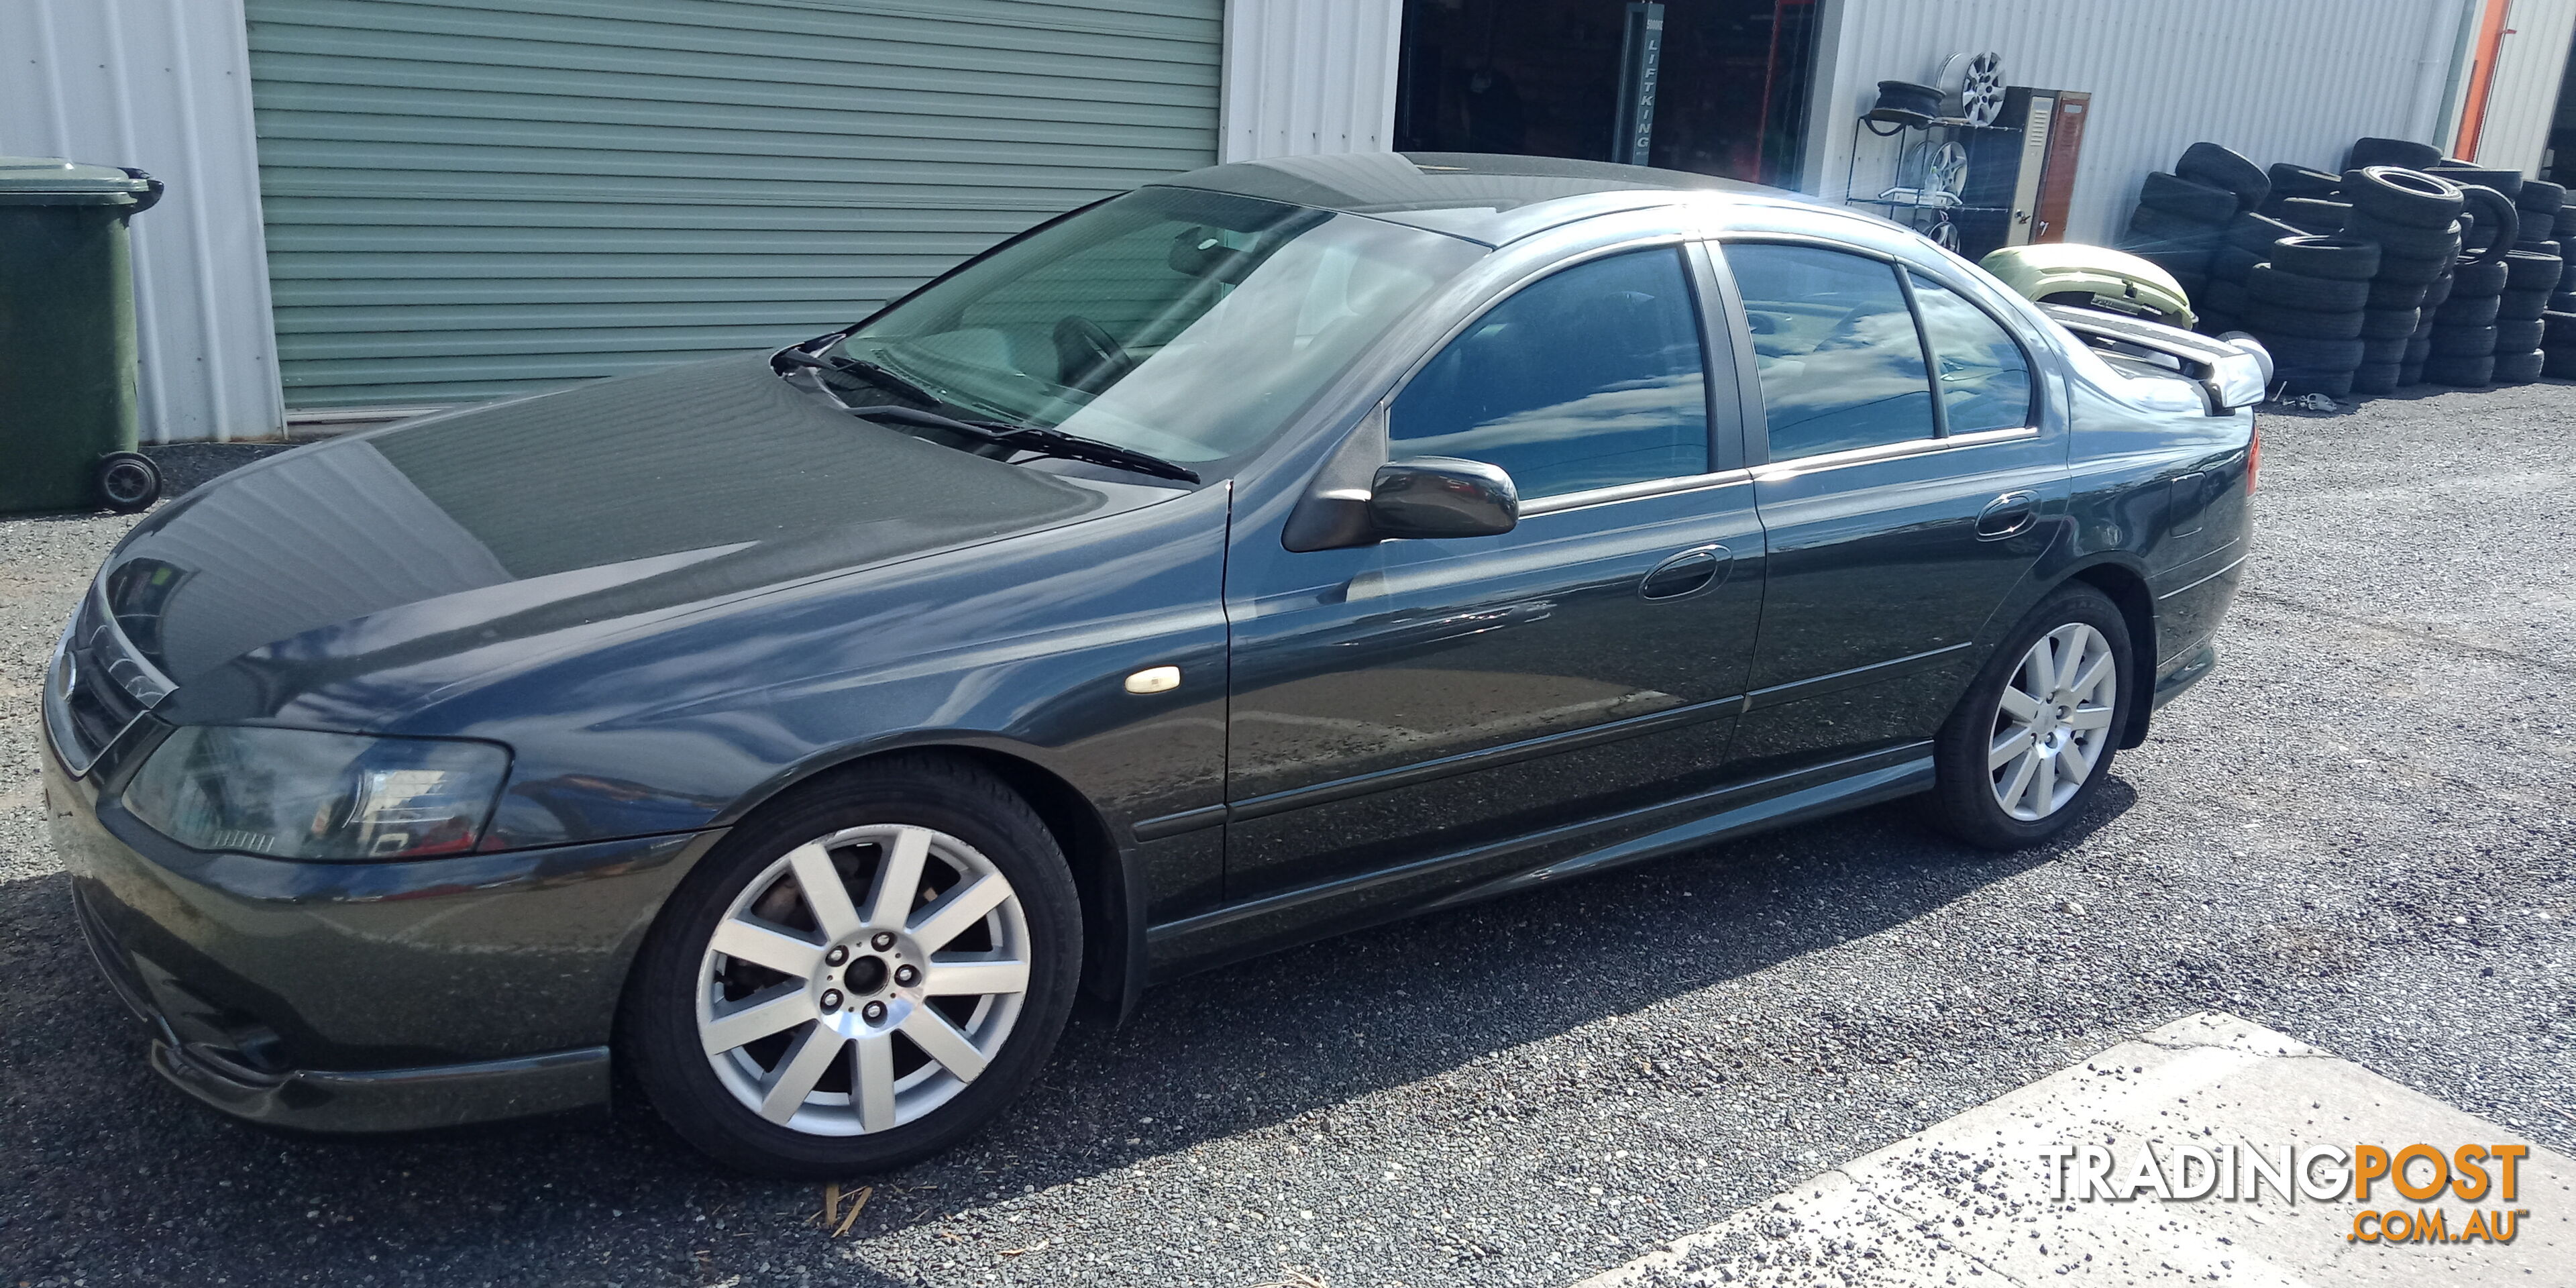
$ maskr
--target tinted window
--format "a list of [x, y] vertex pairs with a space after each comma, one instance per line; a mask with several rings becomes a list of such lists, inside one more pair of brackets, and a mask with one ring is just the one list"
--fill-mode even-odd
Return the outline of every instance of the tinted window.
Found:
[[1524, 499], [1708, 471], [1706, 400], [1695, 303], [1677, 251], [1660, 250], [1619, 255], [1579, 265], [1531, 285], [1491, 309], [1425, 366], [1392, 405], [1389, 429], [1395, 456], [1452, 456], [1491, 463], [1509, 471]]
[[1745, 301], [1768, 418], [1770, 457], [1777, 460], [1934, 436], [1930, 394], [1918, 333], [1892, 265], [1860, 256], [1804, 246], [1741, 244], [1726, 247], [1726, 257]]
[[1936, 367], [1950, 435], [2030, 425], [2032, 381], [2023, 352], [1997, 321], [1964, 297], [1919, 274], [1909, 273], [1917, 307]]

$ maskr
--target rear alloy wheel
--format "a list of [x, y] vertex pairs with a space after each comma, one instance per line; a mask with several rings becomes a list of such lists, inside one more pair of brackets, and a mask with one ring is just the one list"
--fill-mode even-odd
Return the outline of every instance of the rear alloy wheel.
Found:
[[1988, 755], [1989, 784], [1999, 807], [2012, 818], [2031, 824], [2051, 817], [2072, 801], [2108, 749], [2119, 693], [2117, 661], [2106, 638], [2090, 625], [2075, 621], [2035, 641], [1998, 697]]
[[944, 1148], [990, 1121], [1036, 1078], [1068, 1015], [1082, 957], [1078, 900], [1060, 849], [1027, 804], [999, 782], [965, 764], [905, 756], [815, 790], [742, 826], [683, 883], [645, 947], [620, 1023], [629, 1065], [665, 1121], [701, 1150], [746, 1172], [840, 1180], [900, 1165]]
[[1935, 802], [1943, 825], [1963, 840], [1992, 849], [2015, 849], [2041, 843], [2070, 824], [2106, 775], [2128, 721], [2133, 656], [2124, 617], [2100, 591], [2081, 585], [2062, 589], [2040, 605], [1989, 662], [1935, 741]]

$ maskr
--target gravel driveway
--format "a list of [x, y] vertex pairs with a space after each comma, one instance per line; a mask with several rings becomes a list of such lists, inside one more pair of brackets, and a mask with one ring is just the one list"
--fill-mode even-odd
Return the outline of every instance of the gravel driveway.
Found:
[[0, 519], [0, 1222], [0, 1284], [1027, 1284], [1565, 1285], [2136, 1033], [2198, 1009], [2226, 1010], [2324, 1046], [2562, 1152], [2576, 1152], [2576, 752], [2576, 386], [2376, 400], [2353, 414], [2267, 416], [2257, 567], [2223, 637], [2221, 670], [2163, 717], [2070, 839], [2046, 851], [1999, 859], [1936, 839], [1903, 803], [1296, 951], [1157, 989], [1126, 1029], [1078, 1021], [1048, 1078], [993, 1132], [945, 1157], [881, 1179], [844, 1237], [815, 1227], [819, 1191], [713, 1174], [633, 1107], [607, 1122], [355, 1142], [280, 1137], [203, 1111], [145, 1070], [143, 1036], [97, 977], [68, 920], [63, 882], [41, 829], [34, 708], [39, 665], [80, 586], [128, 522], [108, 517]]

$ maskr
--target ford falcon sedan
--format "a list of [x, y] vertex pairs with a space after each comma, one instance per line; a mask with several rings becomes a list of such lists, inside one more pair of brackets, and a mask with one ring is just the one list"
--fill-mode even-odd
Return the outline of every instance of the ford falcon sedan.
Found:
[[43, 689], [48, 805], [82, 929], [170, 1082], [227, 1114], [311, 1131], [396, 1131], [599, 1106], [621, 1068], [677, 1133], [725, 1164], [775, 1175], [843, 1178], [925, 1156], [995, 1118], [1038, 1074], [1078, 998], [1125, 1016], [1149, 982], [1397, 917], [1525, 890], [1904, 795], [1973, 846], [2034, 846], [2078, 820], [2157, 710], [2213, 667], [2212, 636], [2245, 568], [2267, 358], [2258, 346], [2030, 303], [1911, 231], [1781, 192], [1680, 173], [1527, 158], [1392, 153], [1216, 166], [1099, 202], [1013, 238], [851, 327], [803, 342], [415, 420], [270, 457], [151, 513], [110, 557], [63, 636]]

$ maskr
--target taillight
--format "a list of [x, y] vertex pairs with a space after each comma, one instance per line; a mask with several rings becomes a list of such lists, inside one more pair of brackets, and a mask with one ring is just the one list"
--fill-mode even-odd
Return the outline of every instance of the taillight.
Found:
[[2249, 447], [2246, 469], [2246, 490], [2249, 495], [2256, 489], [2260, 460], [2261, 444], [2259, 422], [2254, 427]]

